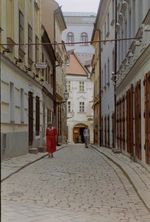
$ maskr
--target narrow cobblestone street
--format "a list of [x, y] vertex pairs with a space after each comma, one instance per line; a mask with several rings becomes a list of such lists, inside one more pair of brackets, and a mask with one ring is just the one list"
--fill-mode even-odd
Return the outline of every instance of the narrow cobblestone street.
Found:
[[30, 222], [37, 221], [48, 222], [99, 222], [146, 222], [150, 221], [150, 217], [149, 213], [135, 191], [127, 178], [123, 173], [119, 167], [112, 162], [105, 156], [100, 153], [96, 152], [92, 148], [85, 149], [83, 145], [68, 145], [68, 146], [55, 153], [55, 158], [51, 159], [46, 157], [23, 169], [6, 180], [2, 184], [2, 222]]

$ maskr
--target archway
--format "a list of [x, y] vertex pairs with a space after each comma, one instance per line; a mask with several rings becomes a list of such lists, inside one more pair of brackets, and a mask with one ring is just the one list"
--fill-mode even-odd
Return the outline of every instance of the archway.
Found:
[[83, 131], [85, 128], [86, 126], [87, 128], [87, 125], [82, 123], [78, 123], [80, 124], [76, 124], [73, 129], [73, 139], [74, 143], [84, 143]]

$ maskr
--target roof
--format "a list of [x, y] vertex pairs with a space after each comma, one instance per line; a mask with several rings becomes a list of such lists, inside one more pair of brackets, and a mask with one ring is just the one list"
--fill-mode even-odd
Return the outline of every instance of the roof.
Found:
[[71, 52], [69, 56], [70, 63], [69, 64], [67, 67], [66, 73], [68, 74], [66, 75], [76, 75], [80, 76], [79, 75], [83, 76], [87, 76], [88, 74], [88, 70], [86, 70], [86, 68], [82, 65], [77, 57], [74, 52]]

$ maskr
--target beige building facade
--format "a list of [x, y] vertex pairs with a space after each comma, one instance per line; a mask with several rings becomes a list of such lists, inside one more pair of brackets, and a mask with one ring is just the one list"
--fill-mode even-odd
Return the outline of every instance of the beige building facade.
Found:
[[[54, 47], [54, 25], [52, 21], [54, 21], [54, 14], [56, 3], [55, 1], [46, 1], [36, 0], [0, 0], [0, 29], [1, 51], [1, 134], [2, 132], [1, 146], [2, 158], [7, 158], [27, 153], [28, 152], [36, 152], [45, 146], [45, 130], [48, 122], [55, 122], [56, 118], [56, 68], [55, 70], [56, 59]], [[49, 45], [41, 45], [41, 43], [49, 43]]]

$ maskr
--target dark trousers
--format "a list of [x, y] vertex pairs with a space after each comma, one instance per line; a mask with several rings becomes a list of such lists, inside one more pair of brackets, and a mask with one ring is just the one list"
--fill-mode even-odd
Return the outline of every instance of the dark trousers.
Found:
[[85, 136], [84, 139], [86, 149], [88, 146], [88, 136]]

